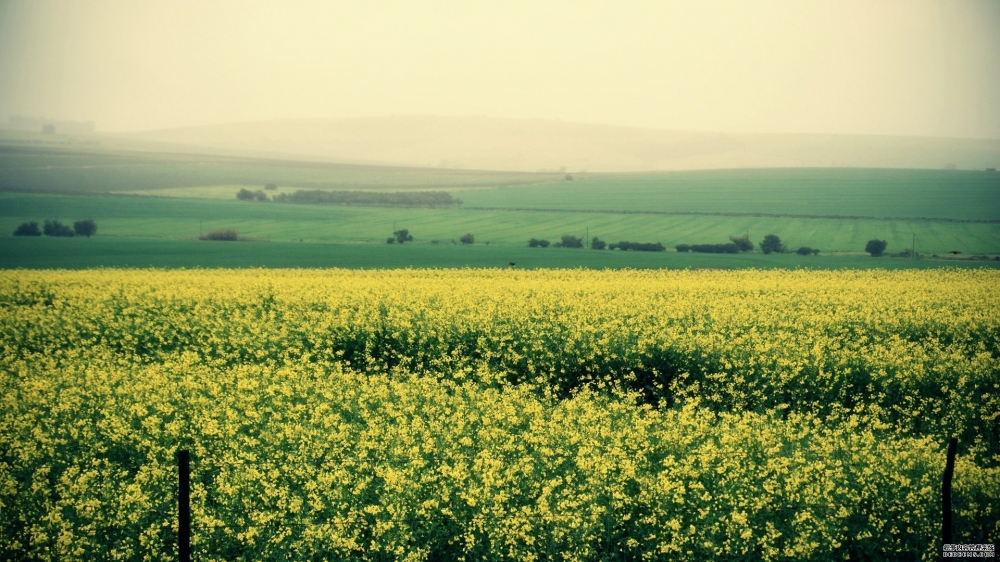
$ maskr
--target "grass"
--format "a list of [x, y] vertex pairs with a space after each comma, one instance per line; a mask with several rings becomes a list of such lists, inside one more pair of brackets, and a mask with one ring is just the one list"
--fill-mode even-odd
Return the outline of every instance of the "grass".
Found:
[[1000, 220], [1000, 173], [979, 171], [893, 169], [745, 169], [626, 174], [592, 175], [539, 187], [515, 187], [455, 194], [469, 207], [484, 207], [674, 212], [757, 213], [786, 215], [896, 217], [935, 217], [969, 220]]
[[[929, 255], [958, 251], [963, 255], [1000, 253], [1000, 174], [968, 171], [857, 169], [802, 169], [728, 170], [575, 176], [572, 182], [555, 175], [354, 166], [193, 155], [131, 153], [88, 147], [61, 150], [0, 147], [0, 246], [21, 247], [9, 234], [26, 221], [95, 219], [99, 228], [96, 239], [117, 238], [125, 247], [151, 244], [153, 240], [184, 242], [216, 229], [233, 229], [243, 237], [277, 243], [364, 244], [372, 252], [397, 252], [380, 248], [395, 229], [406, 228], [415, 236], [417, 245], [450, 246], [468, 231], [476, 236], [475, 252], [500, 246], [508, 251], [523, 248], [531, 237], [557, 241], [565, 234], [608, 241], [659, 242], [670, 248], [678, 244], [723, 243], [731, 236], [746, 233], [757, 243], [769, 232], [780, 236], [791, 251], [803, 245], [829, 253], [861, 253], [870, 238], [885, 239], [890, 253], [904, 251], [915, 242], [918, 253]], [[278, 183], [278, 192], [300, 187], [401, 190], [414, 188], [447, 190], [466, 202], [460, 208], [443, 209], [318, 206], [236, 201], [235, 194], [243, 186], [259, 189], [266, 183]], [[288, 266], [317, 264], [324, 251], [293, 251], [289, 258], [266, 258]], [[458, 262], [446, 252], [427, 250], [413, 265], [441, 266]], [[568, 266], [620, 267], [600, 261], [560, 258]], [[644, 267], [658, 258], [622, 257], [621, 267]], [[370, 262], [360, 253], [345, 250], [361, 268]], [[119, 256], [121, 248], [111, 243], [107, 251]], [[387, 263], [408, 264], [406, 259], [387, 258]], [[487, 252], [477, 263], [493, 263]]]
[[712, 243], [728, 241], [728, 237], [750, 231], [751, 239], [758, 242], [767, 232], [779, 235], [791, 249], [809, 245], [827, 252], [861, 252], [870, 238], [887, 239], [889, 253], [909, 248], [915, 235], [918, 252], [928, 254], [961, 251], [964, 255], [1000, 253], [1000, 224], [935, 222], [914, 220], [887, 221], [756, 217], [718, 217], [570, 212], [479, 211], [464, 209], [438, 209], [319, 206], [212, 200], [197, 200], [115, 196], [65, 196], [11, 193], [0, 193], [0, 234], [9, 235], [22, 221], [56, 219], [65, 223], [91, 217], [99, 225], [98, 236], [176, 239], [193, 238], [214, 229], [236, 229], [242, 236], [279, 241], [335, 243], [381, 243], [397, 228], [408, 228], [420, 245], [436, 240], [445, 245], [471, 231], [479, 244], [522, 246], [532, 237], [557, 241], [562, 234], [597, 237], [610, 242], [620, 241], [661, 242], [670, 248], [679, 243]]
[[559, 249], [530, 249], [525, 247], [341, 244], [316, 244], [288, 242], [234, 242], [103, 237], [59, 239], [42, 238], [5, 238], [0, 245], [0, 267], [7, 269], [38, 269], [53, 268], [76, 269], [101, 267], [220, 268], [286, 267], [375, 269], [388, 268], [505, 268], [511, 262], [524, 269], [547, 268], [671, 269], [698, 268], [737, 269], [741, 268], [892, 269], [941, 267], [946, 265], [960, 267], [1000, 267], [999, 261], [971, 261], [913, 260], [850, 255], [816, 256], [744, 254], [728, 255], [629, 252]]

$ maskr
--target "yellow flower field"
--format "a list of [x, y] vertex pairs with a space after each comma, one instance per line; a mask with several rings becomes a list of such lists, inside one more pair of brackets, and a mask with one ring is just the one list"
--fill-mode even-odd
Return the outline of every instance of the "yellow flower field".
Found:
[[954, 486], [956, 542], [1000, 541], [1000, 273], [990, 270], [822, 271], [212, 270], [92, 270], [88, 271], [4, 271], [0, 280], [0, 558], [15, 560], [171, 560], [176, 558], [176, 449], [192, 450], [193, 548], [198, 560], [325, 559], [392, 560], [931, 559], [940, 556], [941, 479], [947, 438], [960, 439]]

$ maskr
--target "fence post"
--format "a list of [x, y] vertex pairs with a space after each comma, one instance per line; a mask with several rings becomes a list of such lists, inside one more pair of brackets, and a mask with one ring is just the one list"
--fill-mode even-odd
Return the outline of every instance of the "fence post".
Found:
[[942, 533], [943, 545], [953, 544], [952, 523], [951, 487], [957, 448], [957, 438], [950, 438], [948, 446], [947, 457], [942, 486]]
[[189, 451], [185, 449], [177, 450], [178, 472], [178, 546], [179, 562], [190, 562], [191, 558], [190, 535], [190, 464]]

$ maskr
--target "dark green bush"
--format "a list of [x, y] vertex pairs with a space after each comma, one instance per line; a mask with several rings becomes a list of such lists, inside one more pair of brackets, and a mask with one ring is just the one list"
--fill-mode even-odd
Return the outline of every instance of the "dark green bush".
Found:
[[37, 222], [33, 221], [29, 222], [23, 223], [17, 227], [13, 233], [14, 236], [41, 236], [42, 234]]

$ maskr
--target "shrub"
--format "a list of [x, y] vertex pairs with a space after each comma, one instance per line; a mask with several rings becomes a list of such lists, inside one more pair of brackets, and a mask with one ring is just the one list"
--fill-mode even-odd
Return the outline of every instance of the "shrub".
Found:
[[244, 188], [237, 192], [237, 200], [252, 201], [254, 200], [259, 201], [269, 201], [267, 194], [260, 190], [255, 191], [251, 191]]
[[394, 237], [389, 237], [386, 239], [386, 243], [389, 244], [393, 244], [396, 242], [396, 238]]
[[797, 255], [809, 255], [813, 253], [814, 251], [813, 249], [809, 247], [803, 246], [796, 250]]
[[410, 235], [408, 229], [402, 229], [392, 232], [395, 238], [398, 243], [402, 244], [408, 241], [412, 241], [413, 239], [412, 235]]
[[679, 245], [675, 246], [677, 252], [680, 252], [685, 253], [690, 251], [690, 245], [686, 244], [677, 244]]
[[91, 219], [85, 219], [74, 222], [73, 228], [76, 235], [84, 236], [88, 238], [97, 232], [97, 224]]
[[549, 240], [531, 238], [528, 243], [528, 247], [540, 247], [544, 248], [549, 246], [550, 244]]
[[725, 244], [698, 244], [690, 245], [689, 247], [691, 252], [706, 253], [727, 253], [734, 254], [739, 252], [738, 246], [734, 243], [727, 243]]
[[865, 252], [869, 253], [873, 257], [877, 257], [882, 256], [887, 246], [887, 242], [884, 240], [873, 239], [868, 241], [865, 248]]
[[298, 190], [291, 193], [279, 193], [274, 196], [273, 200], [278, 203], [325, 205], [372, 206], [407, 207], [447, 207], [460, 204], [461, 200], [455, 199], [448, 193], [435, 191], [425, 192], [388, 192], [366, 191], [324, 190]]
[[41, 236], [42, 234], [37, 222], [32, 221], [30, 222], [22, 223], [13, 233], [14, 236]]
[[730, 240], [737, 246], [739, 252], [751, 252], [753, 249], [753, 244], [750, 240], [748, 234], [746, 234], [741, 237], [730, 236]]
[[591, 244], [591, 248], [594, 249], [602, 250], [606, 249], [607, 245], [605, 241], [600, 240], [598, 237], [593, 237]]
[[237, 231], [230, 229], [216, 229], [199, 236], [199, 240], [226, 241], [238, 241], [240, 238]]
[[459, 241], [464, 245], [470, 245], [474, 244], [475, 239], [473, 233], [466, 233], [459, 238]]
[[778, 236], [773, 234], [767, 234], [759, 245], [764, 254], [777, 253], [781, 253], [785, 251], [785, 247]]
[[609, 249], [619, 249], [625, 251], [665, 251], [665, 247], [660, 243], [641, 243], [625, 241], [622, 241], [618, 243], [609, 245]]
[[64, 225], [58, 221], [52, 221], [46, 220], [43, 228], [45, 236], [66, 237], [73, 237], [74, 233], [73, 229], [66, 225]]
[[572, 248], [583, 248], [583, 239], [576, 236], [570, 235], [563, 235], [561, 238], [561, 243], [557, 244], [561, 247]]

